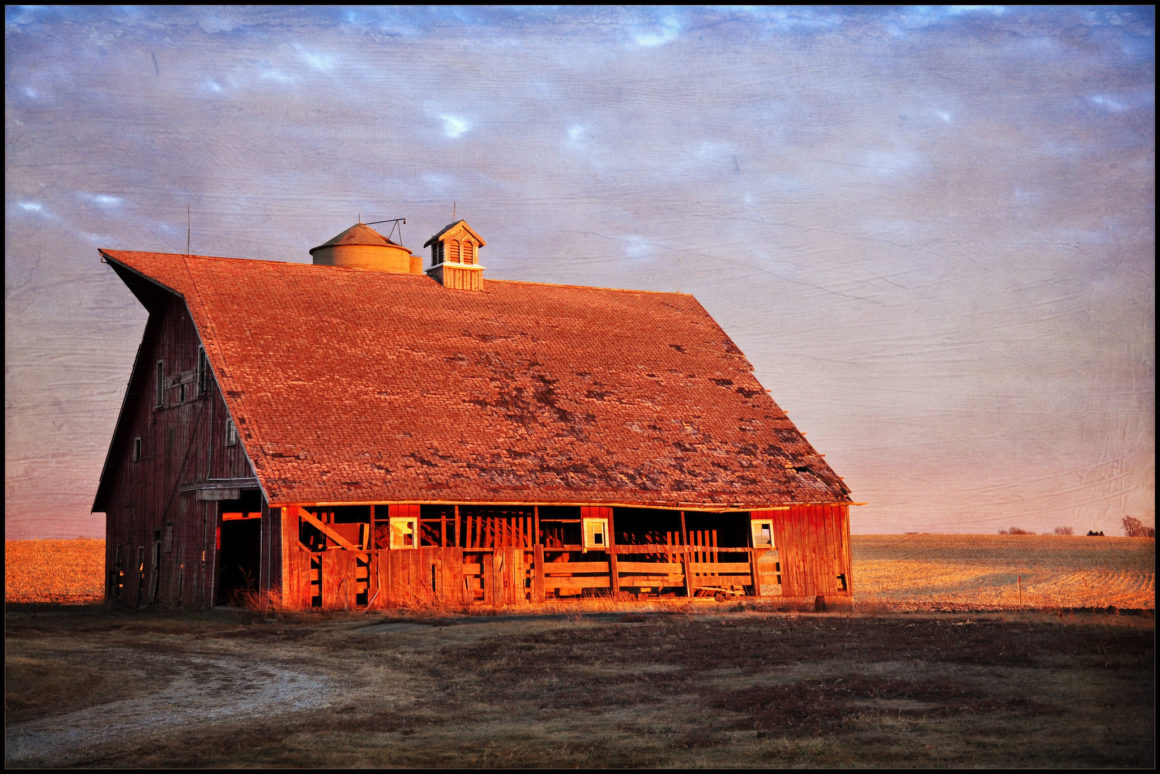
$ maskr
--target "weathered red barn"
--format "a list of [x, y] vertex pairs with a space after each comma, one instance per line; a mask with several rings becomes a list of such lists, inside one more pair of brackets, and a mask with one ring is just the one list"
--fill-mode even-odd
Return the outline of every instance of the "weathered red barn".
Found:
[[850, 596], [849, 490], [755, 379], [745, 356], [692, 296], [681, 294], [487, 280], [478, 256], [485, 242], [462, 220], [430, 238], [431, 264], [361, 223], [312, 250], [313, 264], [111, 250], [99, 252], [150, 313], [101, 477], [92, 511], [107, 514], [107, 598], [111, 604], [204, 607], [260, 598], [291, 608], [373, 607], [426, 603], [499, 605], [587, 595], [632, 598], [729, 594], [805, 598]]

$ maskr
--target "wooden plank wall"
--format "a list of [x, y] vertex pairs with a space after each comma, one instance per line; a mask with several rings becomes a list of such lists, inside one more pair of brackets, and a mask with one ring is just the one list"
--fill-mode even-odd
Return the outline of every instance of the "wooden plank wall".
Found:
[[[530, 535], [520, 517], [490, 519], [464, 516], [462, 525], [469, 547], [397, 549], [371, 548], [364, 552], [336, 548], [313, 554], [298, 542], [298, 527], [283, 517], [279, 525], [286, 562], [284, 602], [291, 607], [310, 608], [313, 582], [320, 583], [321, 595], [316, 605], [328, 609], [481, 603], [498, 606], [515, 605], [560, 594], [574, 595], [587, 590], [615, 594], [622, 590], [681, 588], [691, 595], [727, 590], [737, 593], [756, 585], [758, 593], [791, 596], [846, 595], [852, 593], [847, 506], [804, 506], [754, 514], [774, 521], [775, 551], [720, 546], [715, 530], [690, 530], [688, 546], [680, 546], [674, 533], [672, 544], [611, 546], [609, 551], [578, 552], [574, 549], [526, 548]], [[757, 554], [756, 576], [750, 560]], [[845, 574], [845, 590], [838, 576]]]
[[[124, 572], [119, 604], [134, 606], [151, 603], [154, 587], [161, 604], [200, 607], [210, 607], [213, 598], [218, 513], [215, 502], [198, 500], [194, 493], [179, 493], [182, 484], [213, 478], [243, 478], [253, 475], [240, 440], [235, 446], [225, 447], [226, 408], [222, 395], [211, 378], [208, 392], [198, 395], [196, 382], [199, 341], [183, 301], [167, 294], [158, 300], [148, 321], [129, 382], [124, 408], [110, 450], [109, 466], [105, 472], [106, 552], [107, 579]], [[164, 361], [164, 408], [156, 408], [156, 361]], [[134, 437], [141, 437], [141, 461], [132, 461]], [[117, 583], [106, 583], [111, 602]], [[122, 558], [122, 568], [115, 567], [118, 547]], [[144, 568], [136, 559], [144, 547]], [[160, 553], [153, 546], [159, 537], [162, 544]]]
[[[848, 506], [841, 504], [793, 506], [788, 509], [755, 512], [755, 516], [772, 519], [776, 544], [780, 558], [783, 596], [800, 597], [824, 595], [851, 595], [852, 591]], [[845, 590], [838, 576], [844, 576]]]

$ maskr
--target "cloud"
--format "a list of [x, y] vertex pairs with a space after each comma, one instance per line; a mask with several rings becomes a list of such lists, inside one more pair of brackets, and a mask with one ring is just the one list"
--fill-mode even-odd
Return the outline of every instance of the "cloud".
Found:
[[1127, 105], [1118, 98], [1104, 94], [1098, 94], [1087, 97], [1088, 101], [1098, 107], [1103, 108], [1111, 112], [1121, 112], [1127, 109]]
[[94, 194], [86, 192], [77, 192], [77, 196], [82, 199], [107, 209], [119, 207], [123, 203], [123, 199], [117, 196], [106, 194]]
[[653, 47], [662, 46], [674, 42], [680, 37], [681, 25], [680, 21], [674, 16], [668, 16], [659, 22], [645, 27], [637, 27], [631, 33], [633, 41], [637, 46], [646, 47]]

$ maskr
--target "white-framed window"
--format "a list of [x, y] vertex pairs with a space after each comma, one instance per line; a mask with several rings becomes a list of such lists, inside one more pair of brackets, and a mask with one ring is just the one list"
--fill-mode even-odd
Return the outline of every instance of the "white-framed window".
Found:
[[418, 518], [413, 516], [393, 516], [389, 518], [390, 540], [390, 548], [418, 548]]
[[774, 548], [775, 544], [772, 520], [768, 519], [753, 519], [751, 523], [753, 547], [758, 548]]
[[234, 446], [237, 442], [237, 432], [235, 424], [231, 418], [227, 418], [226, 422], [225, 441], [225, 446]]
[[155, 403], [156, 407], [160, 408], [164, 406], [164, 399], [165, 383], [164, 385], [165, 373], [164, 362], [160, 360], [156, 364], [156, 388]]
[[601, 518], [586, 517], [582, 519], [583, 525], [583, 550], [606, 550], [608, 545], [608, 518]]
[[142, 458], [142, 438], [138, 436], [133, 439], [132, 460], [134, 462], [139, 462]]

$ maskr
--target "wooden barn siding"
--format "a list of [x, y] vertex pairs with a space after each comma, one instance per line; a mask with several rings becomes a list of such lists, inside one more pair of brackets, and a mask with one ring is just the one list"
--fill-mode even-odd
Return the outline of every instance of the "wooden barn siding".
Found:
[[[842, 504], [793, 506], [788, 509], [755, 512], [755, 516], [772, 519], [781, 567], [783, 597], [797, 597], [828, 595], [851, 595], [853, 587], [851, 571], [848, 506]], [[839, 574], [846, 577], [846, 590], [841, 588]]]
[[[332, 609], [374, 608], [436, 604], [458, 605], [476, 602], [498, 606], [545, 600], [545, 593], [558, 589], [604, 588], [612, 592], [645, 586], [684, 586], [690, 596], [697, 588], [727, 586], [756, 586], [761, 593], [790, 597], [847, 596], [852, 593], [848, 512], [846, 505], [818, 505], [752, 513], [754, 518], [772, 518], [777, 552], [718, 546], [713, 533], [690, 531], [688, 547], [681, 547], [675, 533], [667, 545], [614, 546], [608, 551], [592, 550], [590, 560], [555, 562], [545, 554], [576, 553], [577, 547], [550, 549], [532, 544], [520, 517], [467, 520], [468, 547], [372, 548], [362, 552], [338, 548], [314, 553], [298, 542], [297, 509], [287, 509], [279, 524], [285, 565], [283, 601], [288, 608], [311, 607], [311, 576], [322, 576], [321, 608]], [[365, 557], [369, 575], [362, 602], [353, 571], [357, 556]], [[651, 554], [667, 548], [674, 554], [663, 562], [637, 560], [636, 554]], [[611, 516], [606, 508], [581, 510], [586, 515]], [[398, 516], [407, 506], [391, 506], [391, 513]], [[845, 575], [847, 588], [842, 589], [838, 576]], [[749, 555], [756, 556], [757, 570], [750, 564]], [[781, 585], [775, 565], [780, 560]]]
[[[106, 542], [107, 592], [113, 592], [116, 578], [115, 558], [118, 545], [131, 563], [126, 563], [120, 604], [135, 606], [148, 603], [153, 572], [158, 572], [158, 603], [204, 608], [212, 605], [215, 582], [218, 511], [216, 502], [198, 500], [195, 492], [180, 493], [181, 486], [212, 478], [241, 478], [253, 476], [240, 441], [233, 447], [225, 447], [226, 405], [212, 377], [206, 394], [198, 396], [196, 380], [199, 341], [183, 301], [171, 297], [149, 318], [127, 396], [125, 413], [111, 452], [114, 459], [107, 474], [113, 477], [106, 500]], [[165, 408], [155, 409], [157, 360], [165, 362]], [[159, 568], [153, 566], [154, 534], [159, 531], [163, 542]], [[132, 462], [134, 437], [142, 438], [142, 460]], [[143, 576], [138, 573], [137, 551], [145, 547]], [[180, 401], [181, 385], [187, 390], [184, 402]]]
[[[279, 575], [282, 606], [294, 609], [312, 608], [312, 577], [321, 576], [321, 609], [379, 608], [441, 603], [457, 605], [470, 600], [465, 572], [471, 565], [462, 548], [369, 549], [363, 552], [341, 549], [312, 552], [300, 543], [297, 508], [271, 509], [271, 523], [277, 518], [281, 561], [271, 565]], [[364, 557], [367, 564], [365, 589], [355, 582], [355, 563]], [[358, 597], [361, 591], [367, 600], [360, 604]]]

